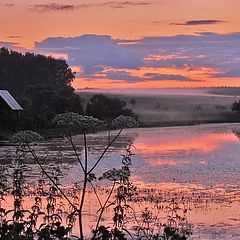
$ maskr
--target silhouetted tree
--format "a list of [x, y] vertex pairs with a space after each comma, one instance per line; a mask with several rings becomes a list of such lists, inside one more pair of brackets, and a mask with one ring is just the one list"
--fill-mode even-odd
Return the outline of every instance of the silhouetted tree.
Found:
[[80, 96], [74, 93], [72, 88], [68, 87], [62, 88], [57, 90], [53, 89], [46, 85], [36, 85], [34, 86], [29, 86], [26, 90], [24, 102], [26, 102], [26, 98], [31, 101], [31, 105], [25, 113], [29, 115], [33, 115], [37, 122], [31, 124], [32, 120], [28, 118], [24, 121], [30, 120], [30, 123], [27, 123], [35, 129], [39, 129], [42, 127], [51, 126], [51, 119], [57, 114], [65, 112], [75, 112], [83, 115], [83, 109], [81, 100]]
[[90, 98], [86, 108], [86, 114], [91, 115], [102, 120], [110, 120], [115, 118], [119, 116], [120, 115], [124, 115], [131, 116], [136, 118], [136, 116], [131, 109], [126, 108], [126, 102], [123, 101], [118, 98], [111, 98], [104, 95], [98, 94]]
[[21, 96], [23, 93], [23, 89], [30, 85], [46, 84], [53, 88], [59, 88], [69, 86], [73, 80], [75, 76], [71, 69], [68, 65], [65, 60], [60, 59], [56, 59], [42, 55], [30, 53], [23, 54], [15, 51], [10, 51], [5, 48], [0, 48], [0, 89], [5, 89], [9, 91], [16, 96]]
[[27, 127], [28, 128], [39, 129], [42, 127], [47, 127], [51, 126], [51, 120], [56, 114], [68, 111], [83, 114], [83, 109], [80, 96], [74, 93], [74, 89], [71, 87], [71, 83], [75, 77], [75, 75], [69, 67], [65, 60], [57, 59], [38, 54], [28, 53], [23, 54], [15, 51], [11, 51], [5, 48], [0, 48], [0, 89], [8, 90], [21, 104], [25, 110], [21, 115], [21, 119], [19, 119], [23, 128]]

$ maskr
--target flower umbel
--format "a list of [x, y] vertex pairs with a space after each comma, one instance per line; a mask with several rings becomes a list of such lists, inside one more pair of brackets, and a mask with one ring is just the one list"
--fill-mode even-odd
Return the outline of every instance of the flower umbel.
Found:
[[119, 116], [113, 120], [113, 126], [117, 128], [133, 128], [138, 126], [138, 122], [133, 118], [129, 116], [119, 115], [121, 116]]
[[44, 139], [41, 135], [36, 132], [30, 130], [26, 130], [24, 131], [20, 131], [15, 134], [11, 137], [11, 142], [16, 143], [26, 143], [26, 144], [34, 142], [41, 141]]
[[57, 124], [58, 126], [67, 127], [74, 127], [79, 128], [82, 130], [93, 130], [103, 124], [103, 121], [100, 120], [91, 116], [87, 116], [79, 115], [78, 113], [68, 112], [67, 113], [59, 114], [53, 119], [53, 123]]

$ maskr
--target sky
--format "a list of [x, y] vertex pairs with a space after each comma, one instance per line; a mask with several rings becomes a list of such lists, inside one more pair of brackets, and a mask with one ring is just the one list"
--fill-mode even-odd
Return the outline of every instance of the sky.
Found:
[[120, 1], [102, 0], [71, 0], [67, 1], [59, 0], [0, 0], [0, 47], [5, 47], [23, 52], [28, 51], [65, 59], [76, 74], [76, 78], [73, 83], [74, 88], [162, 88], [185, 87], [236, 86], [240, 86], [240, 0], [124, 0]]

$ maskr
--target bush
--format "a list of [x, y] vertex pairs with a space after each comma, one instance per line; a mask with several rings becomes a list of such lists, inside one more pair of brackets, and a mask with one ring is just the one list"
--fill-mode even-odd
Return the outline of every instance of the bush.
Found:
[[132, 117], [136, 118], [136, 116], [131, 109], [126, 108], [126, 102], [122, 101], [118, 98], [112, 98], [99, 94], [100, 95], [95, 95], [91, 97], [87, 105], [86, 110], [86, 114], [89, 115], [93, 116], [102, 120], [112, 120], [117, 117], [121, 115], [131, 116]]
[[231, 109], [231, 110], [236, 112], [240, 112], [240, 100], [236, 101], [232, 104]]

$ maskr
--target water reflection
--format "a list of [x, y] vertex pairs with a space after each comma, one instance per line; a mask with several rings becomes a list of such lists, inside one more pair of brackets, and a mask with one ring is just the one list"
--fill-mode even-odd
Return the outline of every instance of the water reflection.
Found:
[[136, 165], [136, 174], [140, 180], [149, 183], [167, 182], [194, 183], [202, 184], [210, 186], [232, 182], [236, 183], [238, 179], [240, 164], [238, 160], [240, 155], [239, 140], [233, 133], [233, 129], [238, 127], [238, 125], [231, 125], [207, 125], [192, 127], [158, 129], [144, 130], [140, 132], [134, 143], [137, 154], [135, 163]]
[[222, 147], [226, 144], [237, 141], [236, 137], [232, 133], [226, 134], [205, 134], [200, 134], [202, 135], [193, 136], [187, 139], [183, 135], [176, 137], [167, 140], [150, 136], [135, 142], [135, 148], [140, 149], [140, 153], [147, 154], [162, 154], [163, 156], [182, 155], [186, 155], [188, 156], [194, 154], [192, 153], [197, 153], [208, 154], [217, 150]]
[[[133, 129], [125, 130], [113, 147], [109, 149], [108, 153], [102, 161], [97, 171], [101, 174], [110, 168], [121, 166], [121, 154], [124, 153], [126, 145], [130, 142], [134, 143], [133, 171], [133, 176], [141, 182], [154, 184], [162, 182], [191, 183], [210, 186], [232, 183], [235, 184], [239, 182], [240, 164], [239, 160], [240, 156], [239, 139], [232, 131], [239, 129], [239, 124], [210, 124], [200, 126], [163, 128], [141, 129]], [[44, 145], [38, 147], [37, 151], [39, 156], [46, 156], [43, 161], [47, 166], [52, 162], [61, 162], [65, 178], [63, 183], [68, 184], [75, 179], [79, 179], [79, 166], [70, 145], [62, 139], [55, 139]], [[98, 156], [100, 156], [107, 141], [107, 134], [103, 132], [104, 133], [92, 134], [88, 136], [90, 166], [94, 164]], [[6, 153], [10, 155], [15, 152], [15, 147], [0, 147], [0, 158], [3, 162]], [[82, 136], [75, 136], [74, 141], [81, 156], [82, 153]]]

